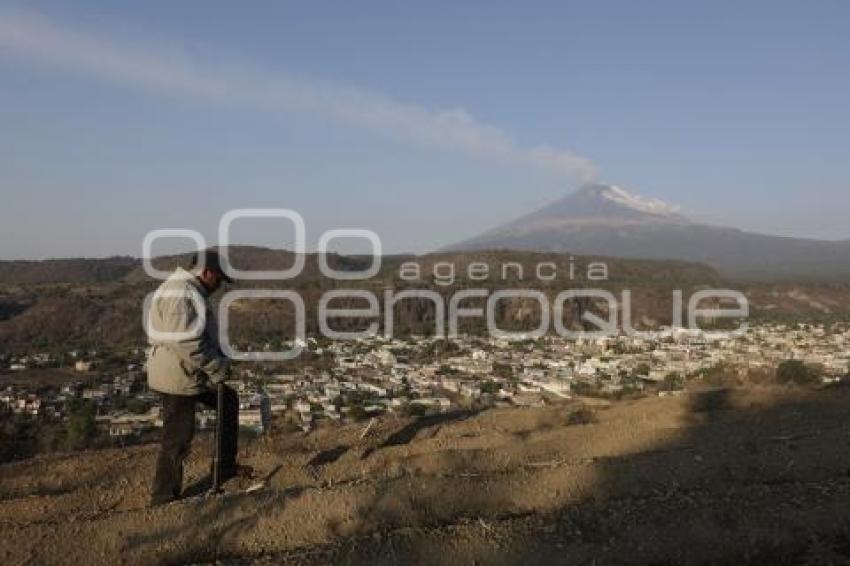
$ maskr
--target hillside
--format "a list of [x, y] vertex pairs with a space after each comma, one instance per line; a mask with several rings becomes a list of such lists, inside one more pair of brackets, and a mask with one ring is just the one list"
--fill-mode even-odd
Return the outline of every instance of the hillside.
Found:
[[[27, 285], [0, 281], [0, 352], [72, 347], [117, 348], [136, 347], [146, 341], [140, 319], [144, 296], [155, 289], [157, 282], [148, 277], [139, 264], [113, 281], [92, 282], [68, 281]], [[569, 279], [568, 255], [560, 254], [536, 254], [494, 251], [471, 254], [433, 254], [414, 257], [391, 256], [383, 258], [381, 272], [369, 280], [340, 282], [321, 276], [315, 254], [307, 255], [303, 272], [291, 281], [240, 281], [232, 288], [279, 288], [295, 290], [303, 298], [307, 313], [307, 332], [317, 331], [317, 306], [322, 293], [337, 288], [368, 289], [381, 298], [385, 289], [426, 288], [448, 297], [461, 288], [482, 287], [491, 290], [506, 288], [542, 289], [552, 296], [563, 290], [587, 285], [585, 268], [593, 258], [575, 257], [577, 277]], [[687, 262], [668, 262], [595, 258], [608, 263], [610, 278], [600, 286], [614, 290], [629, 288], [635, 291], [636, 310], [654, 320], [670, 319], [670, 293], [675, 287], [691, 290], [703, 285], [717, 284], [718, 276], [711, 268]], [[245, 340], [265, 340], [281, 336], [281, 328], [291, 333], [293, 314], [289, 304], [278, 301], [269, 303], [254, 302], [234, 314], [232, 328], [235, 338]], [[251, 247], [236, 247], [232, 253], [234, 265], [243, 269], [279, 269], [292, 264], [292, 253]], [[424, 300], [407, 302], [397, 307], [397, 332], [432, 333], [434, 304]], [[329, 263], [335, 269], [360, 269], [370, 258], [331, 256]], [[421, 280], [407, 281], [399, 277], [399, 264], [411, 260], [421, 266]], [[485, 281], [471, 281], [466, 270], [471, 262], [487, 263], [492, 275]], [[559, 271], [554, 281], [542, 281], [536, 278], [535, 266], [541, 262], [553, 262]], [[455, 265], [455, 274], [449, 284], [441, 284], [435, 276], [435, 263], [449, 262]], [[509, 305], [501, 317], [507, 324], [520, 328], [532, 324], [518, 316], [519, 305]], [[156, 267], [165, 271], [187, 262], [189, 256], [171, 256], [155, 259]], [[508, 278], [502, 278], [502, 267], [509, 262], [521, 265], [523, 276], [518, 277], [515, 269], [510, 269]], [[482, 320], [468, 319], [463, 326], [464, 331], [481, 331]], [[347, 305], [341, 300], [334, 304], [341, 308]], [[355, 302], [351, 307], [365, 306]]]
[[96, 283], [117, 280], [125, 276], [139, 265], [139, 260], [130, 257], [116, 256], [107, 258], [78, 258], [39, 260], [0, 260], [0, 283], [25, 285], [51, 283]]
[[[834, 319], [845, 317], [850, 309], [850, 283], [763, 283], [741, 282], [725, 278], [706, 265], [686, 261], [625, 259], [596, 256], [573, 256], [568, 254], [485, 250], [473, 252], [445, 252], [416, 256], [389, 256], [382, 259], [382, 268], [375, 277], [364, 281], [337, 282], [320, 275], [315, 254], [306, 256], [304, 272], [292, 281], [238, 282], [231, 288], [282, 288], [297, 291], [305, 303], [308, 334], [317, 332], [317, 306], [322, 293], [337, 288], [370, 290], [380, 299], [386, 289], [432, 289], [446, 300], [460, 289], [481, 288], [491, 291], [513, 288], [542, 290], [551, 299], [561, 291], [583, 287], [603, 288], [618, 294], [625, 289], [632, 291], [633, 319], [637, 328], [669, 324], [672, 316], [672, 291], [682, 289], [685, 297], [705, 287], [740, 289], [750, 300], [752, 318], [778, 320]], [[79, 281], [80, 269], [52, 271], [56, 264], [31, 262], [13, 272], [0, 268], [0, 354], [79, 348], [110, 349], [134, 348], [146, 342], [141, 322], [141, 305], [146, 294], [154, 290], [157, 283], [146, 275], [137, 260], [129, 269], [116, 270], [114, 257], [101, 260], [67, 260], [84, 262], [89, 273], [112, 273], [112, 279]], [[252, 302], [234, 313], [231, 328], [235, 339], [246, 341], [266, 341], [291, 335], [293, 311], [287, 302]], [[424, 334], [434, 331], [434, 305], [428, 300], [408, 300], [396, 306], [396, 333]], [[234, 265], [244, 269], [279, 269], [292, 264], [292, 253], [244, 246], [233, 248]], [[536, 314], [520, 301], [506, 302], [498, 317], [500, 328], [520, 330], [536, 327]], [[336, 269], [362, 269], [371, 258], [335, 256], [330, 257], [329, 264]], [[608, 280], [588, 281], [587, 266], [597, 260], [608, 265]], [[414, 262], [420, 267], [421, 278], [415, 282], [400, 278], [401, 263]], [[487, 263], [490, 275], [485, 281], [471, 280], [467, 269], [471, 263]], [[163, 271], [187, 262], [188, 256], [157, 257], [154, 264]], [[537, 279], [535, 267], [547, 261], [557, 267], [555, 280]], [[461, 322], [460, 332], [482, 332], [483, 320], [468, 317]], [[565, 324], [576, 326], [579, 311], [579, 305], [565, 314]], [[364, 302], [336, 300], [336, 308], [363, 308]], [[362, 328], [357, 321], [343, 320], [336, 328], [347, 331]], [[44, 279], [47, 272], [61, 281], [23, 284], [19, 281]], [[443, 262], [455, 265], [450, 281], [438, 266]], [[520, 264], [523, 275], [519, 278], [516, 268], [503, 269], [508, 264]], [[89, 262], [103, 262], [99, 268]]]
[[[699, 391], [681, 396], [596, 405], [577, 419], [578, 403], [558, 404], [539, 409], [501, 409], [412, 420], [383, 419], [362, 437], [363, 423], [309, 433], [275, 434], [243, 445], [242, 458], [268, 480], [265, 490], [241, 494], [230, 484], [228, 494], [214, 499], [192, 498], [153, 510], [145, 507], [155, 446], [44, 457], [0, 467], [0, 555], [5, 563], [172, 563], [224, 561], [228, 563], [451, 564], [653, 563], [732, 564], [846, 563], [850, 555], [846, 526], [850, 518], [850, 448], [845, 433], [850, 391], [840, 387], [822, 390], [746, 389]], [[200, 437], [187, 468], [196, 493], [208, 466], [210, 438]]]

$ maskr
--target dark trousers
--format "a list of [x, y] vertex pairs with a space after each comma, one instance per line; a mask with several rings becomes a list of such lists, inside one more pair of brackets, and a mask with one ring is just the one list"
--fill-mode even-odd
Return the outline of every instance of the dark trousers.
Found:
[[[214, 389], [195, 396], [187, 396], [162, 394], [164, 424], [160, 451], [158, 456], [152, 490], [151, 502], [157, 504], [170, 501], [179, 497], [182, 489], [183, 465], [189, 451], [195, 428], [195, 408], [197, 401], [215, 410], [217, 403], [217, 396]], [[236, 468], [238, 425], [238, 396], [232, 388], [224, 386], [224, 409], [222, 417], [222, 477], [226, 479], [232, 476]]]

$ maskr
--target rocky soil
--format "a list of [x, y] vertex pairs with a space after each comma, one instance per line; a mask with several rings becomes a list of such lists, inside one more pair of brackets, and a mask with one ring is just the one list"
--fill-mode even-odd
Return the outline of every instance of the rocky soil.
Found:
[[241, 459], [255, 468], [266, 487], [248, 493], [249, 480], [232, 480], [223, 496], [203, 498], [211, 439], [199, 437], [187, 468], [187, 498], [157, 509], [145, 506], [156, 447], [148, 446], [43, 457], [0, 467], [0, 563], [74, 564], [230, 563], [455, 564], [780, 563], [850, 563], [850, 389], [838, 387], [819, 390], [723, 389], [585, 407], [578, 401], [535, 409], [498, 409], [478, 413], [460, 412], [416, 420], [390, 418], [375, 422], [364, 434], [365, 423], [301, 434], [275, 434], [243, 444]]

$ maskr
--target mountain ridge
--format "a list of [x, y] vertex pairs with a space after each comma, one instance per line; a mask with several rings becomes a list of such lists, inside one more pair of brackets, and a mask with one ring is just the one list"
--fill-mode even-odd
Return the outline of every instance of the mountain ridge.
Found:
[[678, 208], [659, 200], [632, 194], [618, 186], [594, 184], [587, 185], [548, 205], [488, 231], [444, 248], [453, 251], [473, 251], [487, 249], [570, 253], [639, 259], [670, 259], [706, 263], [728, 277], [757, 280], [776, 280], [833, 281], [850, 279], [850, 240], [832, 241], [763, 234], [732, 227], [718, 226], [693, 221], [681, 213]]

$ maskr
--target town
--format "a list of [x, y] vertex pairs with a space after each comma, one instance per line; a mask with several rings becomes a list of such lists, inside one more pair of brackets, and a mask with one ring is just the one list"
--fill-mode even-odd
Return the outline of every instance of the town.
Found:
[[[690, 382], [711, 380], [721, 374], [724, 378], [774, 379], [779, 367], [794, 361], [811, 383], [838, 381], [848, 373], [850, 328], [846, 325], [762, 324], [749, 327], [745, 334], [720, 337], [697, 330], [666, 328], [650, 334], [567, 340], [558, 336], [512, 339], [463, 336], [455, 340], [418, 337], [391, 340], [381, 336], [343, 341], [309, 338], [304, 345], [310, 359], [284, 370], [273, 365], [237, 364], [233, 383], [240, 395], [240, 426], [246, 434], [263, 434], [273, 427], [307, 432], [316, 427], [362, 420], [391, 413], [415, 417], [452, 410], [512, 405], [532, 407], [575, 397], [602, 397], [614, 399], [638, 395], [676, 395]], [[162, 425], [157, 394], [146, 387], [144, 349], [138, 348], [121, 355], [71, 351], [60, 357], [45, 353], [2, 358], [0, 410], [68, 428], [68, 434], [95, 436], [123, 445], [144, 439]], [[27, 383], [12, 378], [40, 371], [62, 372], [62, 384]], [[198, 411], [196, 424], [200, 430], [209, 429], [215, 422], [214, 411]]]

